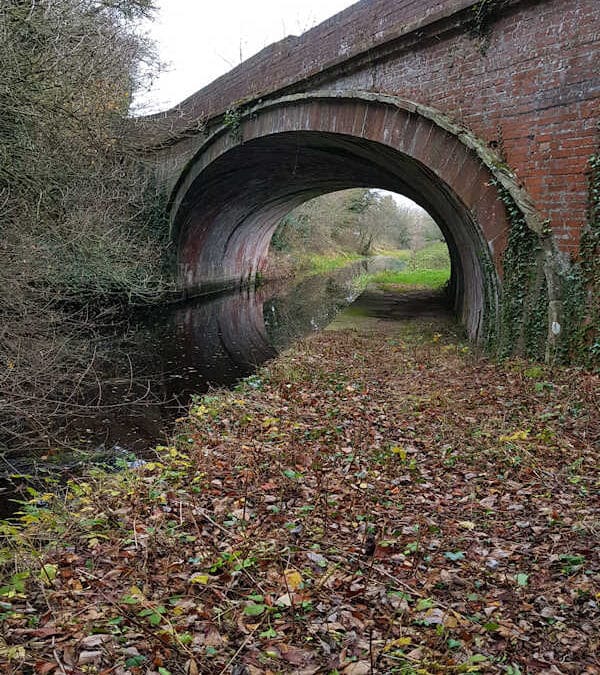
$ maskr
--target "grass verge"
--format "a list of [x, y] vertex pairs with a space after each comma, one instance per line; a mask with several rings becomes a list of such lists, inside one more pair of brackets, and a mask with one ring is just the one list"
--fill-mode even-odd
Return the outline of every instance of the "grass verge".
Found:
[[401, 290], [405, 288], [418, 289], [436, 289], [441, 288], [448, 282], [450, 275], [450, 268], [445, 269], [423, 269], [394, 271], [386, 270], [371, 276], [370, 282], [376, 284], [385, 290]]
[[365, 256], [353, 253], [345, 253], [332, 255], [322, 254], [311, 254], [303, 257], [299, 267], [304, 273], [312, 275], [325, 273], [342, 268], [350, 264], [359, 260], [364, 260]]
[[448, 281], [450, 277], [450, 260], [446, 244], [442, 242], [436, 242], [421, 249], [414, 251], [399, 251], [398, 253], [404, 255], [394, 256], [407, 262], [406, 268], [399, 270], [385, 270], [381, 272], [369, 275], [364, 281], [375, 284], [383, 290], [401, 292], [406, 290], [429, 289], [435, 290], [443, 287]]

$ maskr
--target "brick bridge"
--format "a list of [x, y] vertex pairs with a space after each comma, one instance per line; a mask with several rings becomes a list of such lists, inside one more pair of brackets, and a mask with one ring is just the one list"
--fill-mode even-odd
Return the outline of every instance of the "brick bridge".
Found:
[[375, 187], [402, 193], [420, 204], [435, 218], [446, 237], [452, 260], [452, 291], [456, 309], [474, 340], [498, 332], [508, 263], [506, 255], [511, 228], [525, 228], [537, 243], [530, 251], [528, 285], [544, 286], [544, 332], [553, 343], [562, 332], [562, 279], [572, 256], [576, 256], [588, 209], [587, 162], [598, 145], [600, 2], [593, 0], [363, 0], [298, 37], [290, 37], [273, 44], [161, 116], [169, 130], [152, 151], [169, 192], [172, 235], [177, 244], [181, 278], [189, 292], [203, 293], [251, 281], [264, 265], [270, 239], [279, 219], [301, 202], [327, 192], [354, 187]]

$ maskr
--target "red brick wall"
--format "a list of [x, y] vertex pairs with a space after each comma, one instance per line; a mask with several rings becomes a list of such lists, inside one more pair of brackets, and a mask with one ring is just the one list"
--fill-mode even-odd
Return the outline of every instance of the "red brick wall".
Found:
[[572, 253], [577, 247], [580, 229], [586, 218], [587, 198], [586, 163], [598, 145], [598, 123], [600, 107], [600, 4], [597, 0], [552, 0], [539, 3], [524, 3], [493, 25], [485, 55], [479, 51], [477, 41], [465, 33], [448, 35], [442, 40], [425, 43], [409, 52], [389, 58], [386, 62], [335, 81], [340, 88], [366, 88], [395, 94], [434, 106], [466, 124], [479, 137], [498, 145], [508, 164], [514, 168], [542, 214], [550, 220], [561, 249]]
[[324, 68], [342, 63], [374, 46], [384, 44], [391, 39], [410, 33], [427, 24], [474, 4], [473, 0], [361, 0], [347, 9], [322, 23], [298, 37], [290, 36], [265, 48], [260, 52], [185, 100], [180, 106], [190, 115], [211, 117], [221, 113], [237, 102], [261, 97], [290, 86], [297, 82], [320, 74]]
[[587, 199], [586, 162], [598, 144], [597, 126], [600, 96], [600, 0], [520, 0], [492, 25], [486, 50], [482, 53], [480, 40], [470, 35], [464, 20], [470, 15], [473, 0], [364, 0], [297, 38], [290, 38], [270, 46], [181, 104], [190, 116], [216, 116], [232, 106], [261, 97], [276, 96], [294, 91], [353, 89], [387, 93], [431, 105], [468, 126], [479, 137], [495, 145], [521, 179], [544, 217], [549, 217], [561, 250], [575, 253], [581, 228], [586, 218]]

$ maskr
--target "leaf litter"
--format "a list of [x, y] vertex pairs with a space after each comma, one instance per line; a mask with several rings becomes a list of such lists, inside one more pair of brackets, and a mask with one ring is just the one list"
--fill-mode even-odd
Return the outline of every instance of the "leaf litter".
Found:
[[540, 367], [516, 360], [498, 364], [470, 351], [447, 326], [406, 323], [402, 330], [343, 330], [316, 335], [295, 346], [234, 390], [212, 392], [196, 401], [169, 446], [157, 448], [155, 460], [114, 476], [94, 469], [86, 479], [73, 480], [64, 495], [33, 495], [14, 522], [0, 522], [3, 543], [0, 555], [0, 664], [6, 673], [192, 674], [323, 673], [353, 675], [372, 673], [599, 673], [600, 613], [598, 427], [598, 376], [575, 369]]

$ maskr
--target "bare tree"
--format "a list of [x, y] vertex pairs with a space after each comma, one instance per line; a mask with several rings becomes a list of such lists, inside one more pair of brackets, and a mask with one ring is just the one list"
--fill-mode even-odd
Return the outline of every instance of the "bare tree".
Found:
[[283, 219], [273, 238], [274, 248], [281, 250], [308, 250], [321, 253], [344, 251], [369, 255], [374, 249], [381, 248], [395, 249], [408, 246], [410, 242], [409, 229], [411, 215], [402, 210], [394, 198], [389, 194], [384, 194], [380, 191], [360, 188], [327, 194], [307, 202], [296, 209]]
[[151, 46], [136, 33], [135, 21], [152, 10], [150, 0], [10, 0], [0, 3], [0, 249], [3, 258], [0, 268], [0, 445], [11, 446], [28, 438], [37, 443], [48, 434], [48, 418], [61, 416], [94, 368], [91, 341], [96, 316], [133, 297], [141, 301], [160, 296], [170, 285], [164, 263], [165, 238], [158, 193], [150, 173], [137, 156], [130, 140], [128, 112], [132, 95], [155, 60]]

